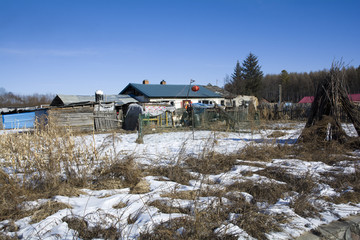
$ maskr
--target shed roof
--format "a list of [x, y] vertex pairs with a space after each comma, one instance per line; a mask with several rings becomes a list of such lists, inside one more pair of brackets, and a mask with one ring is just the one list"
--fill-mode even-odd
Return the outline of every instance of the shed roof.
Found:
[[221, 98], [221, 95], [212, 91], [208, 89], [203, 86], [199, 86], [199, 90], [196, 92], [190, 90], [191, 85], [179, 85], [163, 84], [165, 85], [159, 84], [141, 84], [129, 83], [119, 94], [125, 94], [132, 90], [136, 90], [147, 97], [152, 98], [184, 98], [188, 97], [197, 98]]
[[[349, 94], [348, 96], [350, 100], [350, 101], [355, 102], [360, 102], [360, 94]], [[300, 103], [312, 103], [314, 100], [314, 96], [307, 96], [305, 97], [298, 102]]]
[[350, 94], [349, 97], [349, 99], [353, 102], [360, 102], [360, 94]]
[[[53, 100], [50, 105], [51, 106], [64, 106], [68, 105], [85, 104], [90, 104], [95, 102], [95, 95], [68, 95], [58, 94]], [[115, 102], [116, 105], [121, 105], [133, 102], [138, 102], [137, 100], [133, 98], [128, 95], [104, 95], [104, 99], [103, 102]]]
[[314, 96], [306, 96], [302, 99], [297, 103], [312, 103], [314, 100]]

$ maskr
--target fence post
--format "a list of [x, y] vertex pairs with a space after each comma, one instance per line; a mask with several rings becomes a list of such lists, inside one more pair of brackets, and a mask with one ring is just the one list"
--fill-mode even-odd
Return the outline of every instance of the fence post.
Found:
[[140, 114], [138, 120], [138, 137], [135, 142], [139, 144], [143, 144], [143, 121], [144, 115], [142, 114]]

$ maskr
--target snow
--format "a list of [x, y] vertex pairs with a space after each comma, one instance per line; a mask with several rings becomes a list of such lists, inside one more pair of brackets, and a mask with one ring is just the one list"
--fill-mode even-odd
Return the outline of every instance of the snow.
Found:
[[[148, 176], [144, 178], [149, 184], [150, 192], [143, 194], [131, 194], [129, 189], [98, 190], [82, 189], [83, 194], [75, 197], [55, 196], [52, 200], [70, 205], [72, 209], [63, 209], [41, 221], [36, 223], [31, 223], [30, 216], [14, 222], [18, 227], [17, 236], [26, 239], [79, 239], [76, 231], [69, 228], [67, 223], [63, 221], [63, 217], [82, 217], [87, 221], [90, 227], [100, 223], [103, 228], [114, 226], [121, 230], [122, 239], [136, 239], [142, 231], [151, 231], [157, 224], [185, 215], [179, 213], [165, 214], [148, 204], [155, 200], [169, 200], [160, 194], [169, 193], [175, 191], [182, 191], [197, 190], [205, 185], [199, 181], [194, 180], [188, 185], [184, 185], [154, 176]], [[114, 156], [120, 156], [133, 155], [139, 165], [161, 166], [167, 164], [175, 164], [184, 154], [190, 156], [198, 156], [208, 149], [225, 154], [235, 152], [249, 144], [266, 144], [252, 141], [258, 139], [267, 139], [271, 133], [284, 126], [279, 124], [270, 129], [253, 132], [249, 131], [245, 133], [200, 131], [190, 132], [173, 132], [152, 134], [143, 136], [144, 144], [136, 144], [137, 134], [100, 134], [77, 137], [77, 141], [84, 140], [90, 145], [100, 149], [99, 154]], [[282, 225], [283, 231], [266, 234], [269, 239], [287, 239], [296, 237], [315, 227], [352, 214], [360, 214], [360, 204], [334, 204], [318, 200], [324, 208], [320, 218], [304, 218], [296, 214], [290, 207], [291, 195], [271, 205], [267, 204], [262, 206], [267, 213], [287, 215], [290, 221]], [[307, 162], [297, 159], [274, 159], [270, 162], [255, 162], [267, 167], [280, 167], [293, 174], [301, 175], [308, 174], [320, 178], [320, 174], [338, 169], [343, 164], [343, 171], [350, 173], [355, 171], [354, 167], [346, 165], [346, 161], [340, 163], [336, 166], [331, 166], [321, 162]], [[207, 179], [215, 183], [215, 187], [231, 184], [235, 181], [245, 180], [260, 181], [269, 181], [268, 178], [256, 174], [263, 167], [258, 167], [246, 165], [246, 159], [239, 159], [237, 165], [227, 172], [215, 175], [206, 175]], [[234, 233], [241, 239], [255, 239], [233, 223], [223, 225], [214, 231], [219, 234]], [[304, 125], [298, 124], [286, 132], [287, 134], [278, 139], [296, 139]], [[326, 184], [318, 184], [319, 196], [331, 196], [339, 194]], [[210, 206], [214, 200], [210, 197], [197, 198], [197, 205]], [[179, 200], [173, 201], [179, 206], [194, 206], [193, 200]], [[29, 207], [38, 205], [47, 200], [42, 199], [37, 201], [27, 203]], [[239, 192], [249, 203], [253, 197], [245, 192]], [[350, 126], [346, 126], [347, 134], [356, 135], [354, 129]], [[244, 171], [254, 172], [251, 176], [241, 176]], [[0, 229], [7, 225], [8, 221], [0, 221]], [[126, 205], [122, 208], [113, 208], [120, 202]], [[134, 223], [128, 224], [129, 217], [135, 219]], [[6, 232], [10, 236], [15, 236], [15, 232]]]

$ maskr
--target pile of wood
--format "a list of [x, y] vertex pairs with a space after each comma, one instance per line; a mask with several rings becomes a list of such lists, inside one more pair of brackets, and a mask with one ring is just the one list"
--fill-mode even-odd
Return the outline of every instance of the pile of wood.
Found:
[[326, 77], [318, 84], [315, 97], [311, 107], [311, 110], [305, 128], [302, 133], [301, 140], [305, 142], [312, 142], [315, 140], [328, 141], [335, 140], [341, 143], [345, 143], [349, 138], [342, 128], [340, 118], [340, 108], [344, 111], [349, 119], [353, 124], [359, 136], [360, 136], [360, 127], [359, 114], [352, 103], [349, 99], [344, 74], [344, 68], [342, 63], [333, 63], [331, 68]]

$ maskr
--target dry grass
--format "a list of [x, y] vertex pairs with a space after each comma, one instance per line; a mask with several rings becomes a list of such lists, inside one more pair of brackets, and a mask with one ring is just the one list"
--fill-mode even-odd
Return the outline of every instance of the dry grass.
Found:
[[47, 217], [52, 215], [60, 210], [68, 208], [70, 209], [72, 208], [71, 206], [60, 202], [52, 201], [48, 201], [48, 202], [43, 204], [34, 211], [31, 216], [31, 223], [34, 223], [39, 222]]
[[121, 237], [120, 231], [115, 226], [111, 226], [107, 228], [103, 228], [101, 223], [98, 224], [93, 227], [89, 227], [89, 225], [87, 221], [83, 218], [77, 217], [68, 218], [70, 217], [66, 217], [62, 219], [62, 220], [67, 223], [69, 228], [74, 230], [77, 231], [79, 237], [83, 239], [93, 239], [97, 238], [106, 239], [112, 239], [110, 240], [120, 239]]
[[112, 208], [119, 209], [127, 207], [127, 203], [124, 203], [120, 201], [120, 202], [112, 206], [114, 207]]
[[20, 238], [18, 236], [12, 237], [6, 235], [2, 233], [0, 233], [0, 240], [16, 240]]
[[131, 189], [130, 193], [133, 194], [142, 194], [150, 192], [150, 184], [145, 180], [141, 180], [133, 187], [131, 187]]
[[238, 159], [253, 161], [258, 161], [269, 162], [276, 158], [278, 158], [276, 159], [288, 157], [287, 156], [292, 154], [293, 150], [291, 146], [285, 145], [264, 144], [261, 146], [259, 146], [255, 144], [249, 144], [244, 148], [239, 151], [238, 156], [237, 154]]
[[130, 156], [124, 159], [120, 159], [114, 162], [109, 165], [103, 165], [99, 167], [93, 172], [93, 176], [95, 176], [92, 187], [96, 189], [109, 189], [129, 187], [131, 188], [136, 186], [140, 182], [142, 175], [142, 171], [136, 163], [133, 157]]
[[301, 195], [300, 195], [296, 198], [290, 202], [290, 206], [294, 211], [294, 212], [302, 217], [306, 218], [309, 217], [313, 218], [316, 217], [320, 217], [320, 212], [322, 209], [322, 208], [318, 206], [316, 207], [312, 204], [310, 203], [310, 199], [309, 195], [303, 194]]
[[[151, 232], [143, 232], [138, 239], [237, 239], [236, 235], [218, 235], [214, 230], [225, 224], [232, 223], [243, 229], [251, 236], [258, 239], [266, 239], [266, 233], [282, 230], [280, 226], [285, 222], [286, 216], [266, 214], [256, 203], [263, 202], [273, 204], [286, 195], [296, 196], [290, 204], [294, 212], [304, 217], [318, 217], [319, 208], [310, 203], [316, 194], [317, 179], [309, 174], [295, 175], [279, 167], [265, 167], [265, 163], [270, 162], [274, 159], [293, 158], [309, 161], [320, 161], [333, 165], [343, 160], [351, 149], [335, 143], [326, 143], [321, 146], [304, 144], [294, 146], [267, 144], [258, 145], [250, 144], [236, 154], [228, 155], [220, 154], [213, 151], [216, 141], [216, 136], [209, 140], [208, 147], [197, 157], [189, 157], [181, 150], [174, 165], [142, 169], [133, 156], [122, 157], [114, 152], [111, 158], [98, 158], [106, 149], [117, 141], [115, 135], [110, 135], [99, 149], [84, 143], [82, 138], [62, 129], [53, 129], [49, 127], [30, 134], [3, 135], [0, 141], [1, 152], [0, 157], [4, 159], [3, 168], [11, 169], [8, 173], [0, 168], [0, 220], [15, 220], [32, 215], [32, 221], [37, 222], [58, 211], [69, 206], [51, 201], [31, 211], [25, 211], [22, 206], [24, 201], [47, 198], [57, 195], [75, 196], [80, 194], [79, 187], [85, 187], [96, 189], [109, 189], [130, 188], [130, 194], [140, 194], [150, 192], [149, 185], [142, 177], [149, 175], [162, 177], [180, 184], [189, 185], [189, 181], [197, 178], [189, 171], [204, 174], [218, 174], [228, 172], [236, 165], [243, 164], [265, 168], [255, 173], [271, 179], [261, 183], [250, 181], [239, 181], [225, 188], [204, 187], [208, 184], [205, 179], [201, 180], [201, 189], [183, 192], [178, 189], [160, 195], [171, 199], [151, 201], [145, 205], [158, 208], [161, 213], [182, 213], [188, 216], [169, 220], [160, 224]], [[332, 199], [335, 203], [360, 202], [360, 168], [356, 166], [355, 174], [347, 174], [338, 172], [325, 174], [321, 181], [331, 186], [337, 191], [343, 193], [340, 197]], [[86, 218], [73, 216], [62, 219], [68, 223], [70, 228], [76, 230], [80, 238], [87, 239], [97, 238], [116, 239], [121, 238], [121, 230], [114, 225], [104, 229], [100, 223], [90, 228]], [[136, 224], [141, 211], [128, 215], [127, 224]], [[189, 207], [178, 207], [176, 199], [189, 200]], [[244, 197], [239, 196], [239, 192], [245, 192], [253, 196], [253, 201], [247, 202]], [[120, 202], [112, 207], [119, 209], [128, 207], [126, 203]], [[209, 197], [209, 202], [205, 205], [200, 201], [201, 197]], [[252, 171], [242, 173], [239, 177], [252, 176]], [[282, 131], [276, 131], [272, 137], [276, 138], [282, 135]], [[9, 224], [8, 228], [17, 229], [16, 225]], [[238, 162], [237, 158], [253, 162]], [[22, 173], [20, 180], [15, 173]], [[347, 159], [358, 160], [349, 155]], [[282, 181], [283, 185], [273, 180]]]
[[[104, 159], [100, 159], [98, 154], [102, 147], [96, 149], [94, 145], [90, 144], [80, 135], [74, 135], [71, 130], [53, 125], [53, 121], [49, 121], [48, 125], [37, 128], [32, 132], [23, 133], [5, 134], [1, 136], [0, 141], [0, 156], [3, 160], [0, 172], [0, 220], [24, 218], [26, 213], [22, 207], [22, 203], [26, 201], [42, 198], [50, 198], [56, 195], [77, 196], [82, 192], [77, 189], [85, 187], [91, 187], [95, 188], [102, 184], [102, 188], [110, 185], [114, 188], [135, 186], [141, 180], [141, 172], [130, 157], [124, 160]], [[95, 167], [99, 165], [99, 162], [103, 163], [100, 170], [94, 171]], [[7, 172], [2, 171], [6, 166]], [[114, 139], [110, 139], [110, 144]]]
[[277, 183], [274, 181], [269, 182], [255, 183], [250, 180], [246, 180], [248, 181], [241, 182], [237, 182], [227, 187], [228, 191], [233, 191], [246, 192], [252, 195], [253, 197], [253, 201], [256, 202], [268, 202], [269, 204], [273, 204], [277, 202], [279, 198], [283, 197], [283, 194], [289, 190], [287, 186], [285, 184], [281, 184]]
[[315, 181], [309, 173], [308, 173], [304, 175], [296, 175], [289, 173], [285, 170], [281, 168], [275, 167], [269, 167], [264, 169], [257, 172], [259, 174], [278, 181], [286, 183], [286, 187], [288, 188], [288, 191], [293, 191], [297, 192], [301, 194], [309, 194], [313, 193], [314, 189], [317, 185]]
[[191, 200], [195, 200], [199, 195], [198, 191], [194, 190], [191, 190], [187, 191], [174, 191], [169, 193], [165, 193], [161, 194], [161, 197], [165, 197], [173, 199], [180, 199]]
[[191, 213], [191, 209], [189, 207], [185, 208], [172, 206], [171, 202], [164, 200], [155, 200], [150, 203], [149, 206], [152, 206], [158, 208], [160, 212], [165, 213], [178, 213], [189, 214]]
[[205, 174], [217, 174], [231, 170], [231, 169], [236, 163], [236, 156], [232, 155], [227, 155], [221, 154], [214, 152], [208, 152], [202, 156], [195, 158], [191, 157], [186, 159], [185, 162], [188, 167], [194, 171], [197, 172]]
[[[222, 224], [231, 223], [237, 225], [253, 237], [260, 239], [266, 239], [265, 233], [268, 233], [272, 231], [281, 231], [280, 224], [286, 222], [285, 217], [277, 216], [271, 216], [260, 212], [256, 205], [248, 203], [243, 198], [233, 197], [228, 204], [223, 204], [221, 200], [215, 201], [206, 208], [200, 210], [195, 208], [188, 217], [172, 219], [159, 225], [151, 232], [145, 232], [141, 234], [139, 239], [238, 239], [238, 237], [234, 235], [228, 234], [218, 235], [214, 230], [219, 228]], [[168, 208], [167, 203], [162, 203], [158, 208], [170, 213], [177, 212], [178, 209]]]
[[274, 132], [268, 135], [267, 137], [270, 138], [278, 138], [286, 135], [286, 133], [282, 131], [274, 131]]
[[192, 217], [183, 217], [169, 220], [169, 221], [159, 224], [151, 233], [147, 232], [141, 233], [139, 239], [192, 239], [196, 240], [205, 239], [237, 239], [237, 237], [232, 235], [218, 235], [213, 231], [220, 227], [222, 223], [225, 216], [222, 212], [217, 209], [213, 208], [207, 208], [197, 213]]
[[166, 177], [171, 181], [173, 181], [181, 184], [188, 185], [190, 180], [194, 178], [192, 176], [185, 168], [178, 165], [169, 165], [167, 166], [160, 166], [152, 167], [148, 169], [147, 175], [158, 176], [162, 176]]
[[354, 167], [355, 171], [350, 173], [347, 173], [339, 170], [339, 171], [323, 173], [322, 176], [323, 177], [321, 181], [329, 185], [337, 191], [341, 193], [341, 195], [333, 198], [332, 201], [336, 203], [360, 203], [360, 166], [356, 163], [349, 165]]

